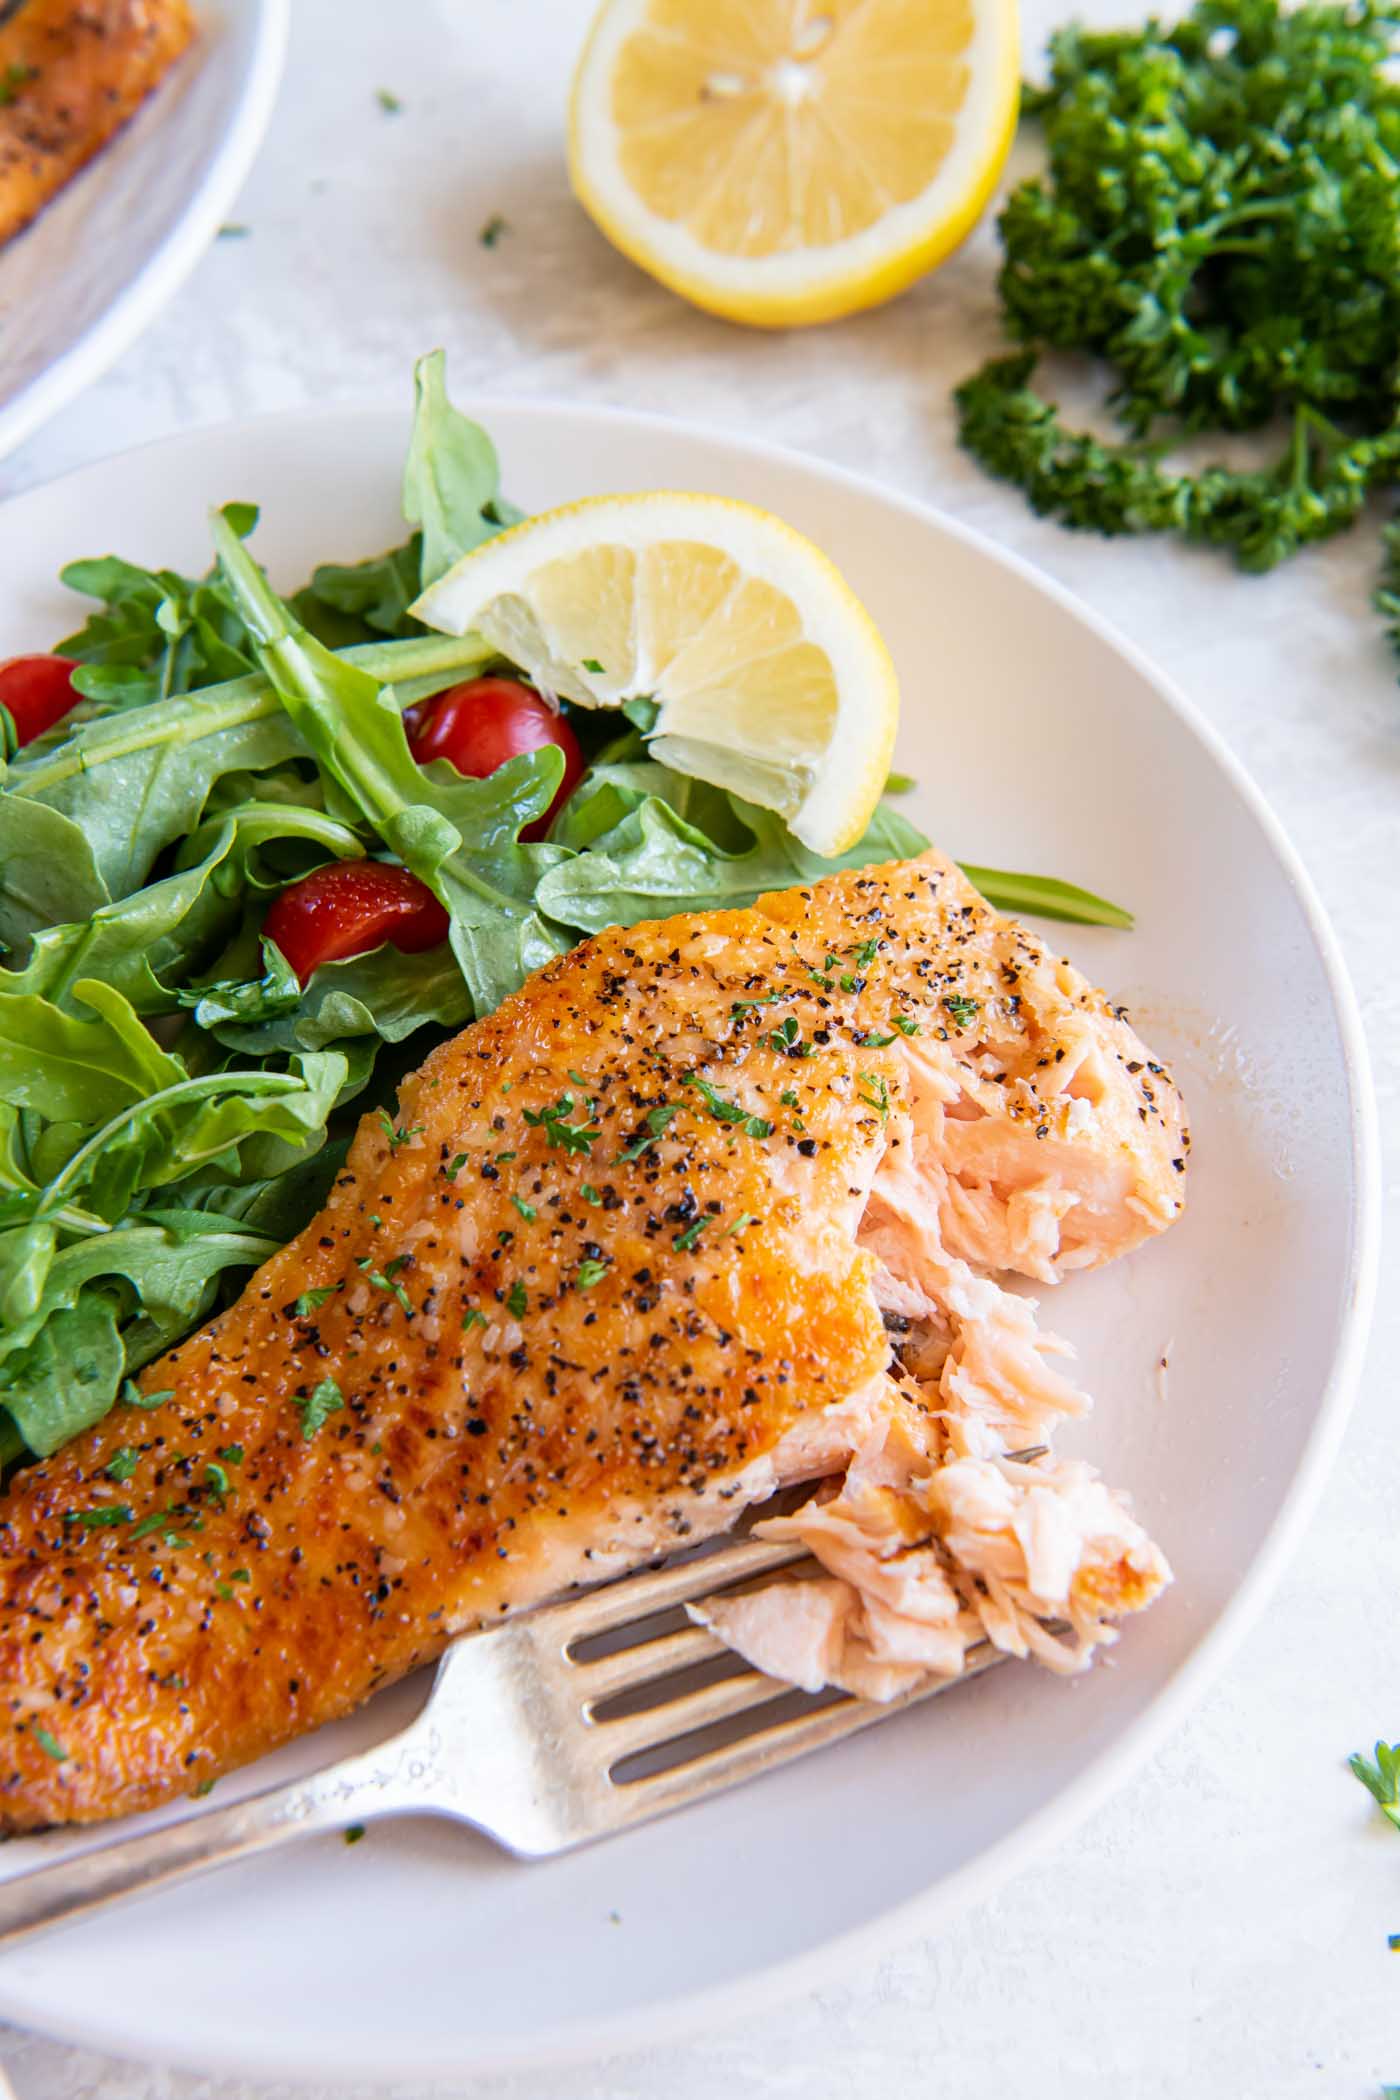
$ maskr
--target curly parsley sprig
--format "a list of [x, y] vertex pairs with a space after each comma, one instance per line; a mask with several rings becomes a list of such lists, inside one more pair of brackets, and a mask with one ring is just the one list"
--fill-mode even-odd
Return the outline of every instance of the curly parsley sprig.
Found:
[[[1386, 76], [1396, 19], [1367, 4], [1314, 3], [1286, 13], [1276, 0], [1202, 0], [1178, 27], [1094, 35], [1072, 26], [1052, 37], [1050, 86], [1026, 92], [1022, 111], [1043, 121], [1048, 169], [1014, 189], [999, 222], [1006, 255], [999, 282], [1009, 329], [1030, 349], [990, 363], [956, 391], [962, 441], [989, 471], [1022, 487], [1036, 509], [1072, 527], [1114, 534], [1166, 531], [1231, 550], [1244, 568], [1261, 571], [1353, 523], [1370, 489], [1400, 478], [1400, 89]], [[1039, 350], [1087, 351], [1108, 362], [1112, 406], [1127, 436], [1118, 444], [1068, 429], [1030, 382]], [[1278, 456], [1265, 468], [1173, 472], [1161, 459], [1170, 444], [1199, 433], [1251, 431], [1280, 420], [1289, 427]]]

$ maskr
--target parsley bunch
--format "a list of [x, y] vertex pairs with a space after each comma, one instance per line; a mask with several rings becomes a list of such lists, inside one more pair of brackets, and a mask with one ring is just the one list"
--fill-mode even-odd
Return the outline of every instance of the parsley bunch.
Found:
[[[1202, 0], [1178, 27], [1096, 35], [1071, 26], [1052, 37], [1050, 86], [1024, 93], [1023, 111], [1043, 120], [1049, 167], [1014, 190], [999, 221], [1006, 255], [999, 282], [1009, 329], [1030, 349], [990, 363], [957, 390], [962, 441], [989, 471], [1022, 487], [1037, 511], [1106, 534], [1167, 530], [1231, 549], [1244, 569], [1261, 570], [1353, 523], [1370, 489], [1400, 477], [1400, 89], [1385, 76], [1395, 20], [1368, 5], [1310, 4], [1286, 14], [1276, 0]], [[1127, 436], [1117, 444], [1069, 430], [1031, 383], [1038, 350], [1088, 351], [1108, 361], [1114, 379], [1109, 400]], [[1290, 427], [1278, 457], [1264, 469], [1175, 472], [1162, 463], [1169, 445], [1197, 433], [1250, 431], [1280, 419]]]

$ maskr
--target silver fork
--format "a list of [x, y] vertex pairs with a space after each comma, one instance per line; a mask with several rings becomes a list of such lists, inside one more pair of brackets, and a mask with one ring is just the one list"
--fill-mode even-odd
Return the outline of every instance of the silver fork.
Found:
[[[811, 1560], [800, 1547], [751, 1540], [630, 1577], [457, 1641], [441, 1658], [427, 1703], [411, 1725], [381, 1745], [281, 1787], [89, 1850], [0, 1882], [0, 1945], [89, 1914], [119, 1900], [268, 1850], [292, 1838], [350, 1828], [387, 1815], [437, 1814], [468, 1822], [523, 1860], [550, 1856], [687, 1806], [854, 1733], [944, 1689], [950, 1680], [931, 1679], [886, 1705], [843, 1696], [804, 1706], [792, 1687], [748, 1668], [701, 1685], [685, 1682], [695, 1666], [732, 1653], [699, 1624], [647, 1636], [645, 1621], [716, 1592]], [[1002, 1658], [986, 1645], [971, 1654], [960, 1684]], [[609, 1636], [620, 1642], [635, 1629], [641, 1638], [594, 1657], [579, 1653]], [[750, 1718], [742, 1733], [718, 1725]]]

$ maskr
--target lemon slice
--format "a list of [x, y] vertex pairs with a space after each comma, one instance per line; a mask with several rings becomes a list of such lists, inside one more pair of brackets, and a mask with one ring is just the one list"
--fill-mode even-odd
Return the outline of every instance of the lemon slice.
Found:
[[575, 193], [606, 235], [640, 266], [694, 303], [735, 320], [773, 326], [828, 320], [893, 297], [947, 255], [968, 232], [986, 205], [1010, 146], [1018, 105], [1019, 55], [1015, 0], [604, 0], [576, 71], [570, 115], [570, 164]]
[[870, 617], [826, 555], [781, 520], [746, 503], [705, 495], [658, 492], [588, 499], [529, 519], [467, 554], [423, 593], [412, 610], [427, 624], [452, 634], [475, 632], [549, 691], [591, 709], [648, 697], [659, 707], [649, 749], [662, 762], [782, 814], [797, 837], [819, 854], [841, 853], [862, 835], [882, 791], [897, 727], [898, 687], [892, 659]]

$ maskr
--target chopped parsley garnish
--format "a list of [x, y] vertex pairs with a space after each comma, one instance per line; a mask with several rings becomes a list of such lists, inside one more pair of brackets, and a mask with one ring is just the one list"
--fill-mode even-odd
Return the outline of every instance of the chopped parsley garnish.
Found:
[[151, 1513], [134, 1525], [129, 1537], [134, 1542], [144, 1538], [163, 1527], [176, 1512], [172, 1507], [164, 1511]]
[[879, 1113], [882, 1124], [887, 1121], [890, 1107], [887, 1083], [882, 1075], [862, 1072], [859, 1076], [865, 1084], [857, 1097], [862, 1103]]
[[105, 1476], [116, 1483], [130, 1479], [134, 1473], [138, 1462], [138, 1453], [131, 1446], [120, 1446], [104, 1468]]
[[920, 1024], [911, 1017], [904, 1015], [896, 1015], [892, 1017], [895, 1026], [905, 1037], [912, 1037], [920, 1032]]
[[174, 1389], [165, 1389], [148, 1393], [143, 1392], [134, 1379], [128, 1377], [121, 1386], [120, 1398], [128, 1404], [147, 1409], [153, 1409], [175, 1398]]
[[508, 231], [508, 222], [500, 213], [493, 213], [481, 227], [478, 238], [481, 245], [489, 250], [495, 248], [504, 234]]
[[409, 1143], [413, 1137], [422, 1134], [424, 1126], [420, 1125], [409, 1128], [395, 1126], [387, 1111], [381, 1107], [378, 1111], [379, 1119], [392, 1152]]
[[250, 1584], [252, 1580], [250, 1570], [243, 1568], [230, 1571], [230, 1581], [239, 1583]]
[[1374, 1763], [1360, 1753], [1354, 1753], [1348, 1760], [1351, 1771], [1371, 1794], [1384, 1814], [1396, 1828], [1400, 1830], [1400, 1743], [1388, 1745], [1378, 1740], [1374, 1748]]
[[133, 1511], [127, 1505], [106, 1505], [101, 1507], [67, 1512], [64, 1522], [76, 1524], [85, 1530], [116, 1527], [132, 1523]]
[[591, 1183], [583, 1183], [580, 1192], [582, 1200], [593, 1207], [599, 1207], [602, 1202], [602, 1198], [598, 1190]]
[[712, 1117], [719, 1122], [740, 1127], [750, 1136], [760, 1139], [772, 1134], [773, 1125], [769, 1120], [749, 1113], [740, 1105], [726, 1098], [699, 1074], [691, 1072], [685, 1075], [681, 1083], [700, 1093]]
[[716, 1221], [710, 1215], [701, 1215], [674, 1238], [672, 1243], [675, 1251], [687, 1251], [695, 1247], [702, 1231]]
[[878, 1033], [874, 1031], [856, 1031], [854, 1037], [855, 1042], [867, 1047], [883, 1048], [895, 1041], [894, 1033]]
[[610, 1264], [609, 1260], [590, 1257], [580, 1261], [576, 1273], [576, 1282], [579, 1289], [586, 1290], [593, 1288], [607, 1274]]
[[761, 1222], [757, 1215], [745, 1212], [719, 1234], [719, 1239], [725, 1239], [740, 1232], [747, 1227]]
[[857, 968], [867, 967], [876, 957], [879, 947], [879, 938], [871, 938], [862, 943], [854, 952]]
[[242, 1464], [244, 1459], [244, 1448], [236, 1443], [219, 1449], [217, 1457], [226, 1464], [237, 1465]]
[[511, 1286], [506, 1296], [505, 1303], [507, 1311], [516, 1319], [523, 1317], [528, 1309], [528, 1294], [523, 1284], [518, 1279]]
[[751, 999], [734, 1002], [731, 1006], [731, 1016], [736, 1019], [741, 1018], [748, 1013], [779, 1002], [793, 995], [780, 991], [774, 991]]
[[488, 1324], [486, 1317], [478, 1308], [469, 1307], [464, 1311], [463, 1322], [463, 1332], [469, 1332], [475, 1325], [485, 1328]]
[[655, 1107], [648, 1112], [645, 1118], [649, 1133], [638, 1138], [618, 1155], [618, 1163], [627, 1163], [635, 1161], [663, 1134], [679, 1110], [681, 1104], [668, 1102]]
[[395, 115], [401, 113], [403, 105], [400, 99], [390, 90], [386, 88], [379, 88], [376, 92], [376, 99], [382, 111], [388, 114]]
[[587, 658], [582, 660], [582, 668], [595, 675], [605, 675], [604, 666], [596, 658]]
[[23, 88], [38, 77], [38, 68], [12, 62], [0, 75], [0, 109], [14, 103]]
[[344, 1842], [348, 1845], [352, 1845], [362, 1840], [366, 1834], [366, 1826], [362, 1824], [350, 1824], [344, 1831]]
[[794, 1108], [799, 1107], [799, 1097], [795, 1090], [785, 1088], [779, 1096], [782, 1105]]
[[524, 1119], [530, 1127], [544, 1128], [550, 1147], [562, 1148], [566, 1153], [590, 1156], [592, 1143], [600, 1134], [600, 1126], [587, 1119], [575, 1124], [567, 1120], [575, 1108], [574, 1096], [566, 1093], [561, 1095], [553, 1107], [540, 1111], [524, 1110]]
[[812, 981], [825, 991], [833, 990], [834, 981], [832, 977], [814, 969], [809, 972]]
[[343, 1287], [340, 1281], [328, 1286], [315, 1288], [300, 1294], [294, 1302], [294, 1311], [299, 1318], [307, 1319]]
[[345, 1402], [338, 1384], [332, 1379], [327, 1378], [319, 1383], [308, 1396], [294, 1396], [293, 1404], [300, 1414], [303, 1438], [308, 1441], [315, 1437], [331, 1414], [343, 1409]]
[[221, 1463], [210, 1461], [205, 1466], [205, 1482], [213, 1495], [221, 1502], [232, 1492], [227, 1471]]
[[392, 1259], [381, 1269], [373, 1268], [370, 1257], [364, 1257], [357, 1260], [356, 1266], [366, 1274], [368, 1282], [374, 1287], [392, 1295], [406, 1314], [412, 1318], [415, 1309], [403, 1285], [396, 1280], [397, 1272], [406, 1265], [407, 1257], [401, 1255]]
[[948, 995], [943, 998], [942, 1004], [959, 1028], [967, 1027], [975, 1020], [980, 1010], [979, 1002], [974, 999], [958, 995]]
[[811, 1055], [811, 1046], [801, 1042], [800, 1027], [795, 1017], [789, 1016], [774, 1030], [769, 1032], [767, 1040], [777, 1052], [794, 1057], [805, 1057]]
[[455, 1183], [458, 1174], [467, 1161], [468, 1155], [464, 1152], [459, 1152], [448, 1166], [442, 1169], [445, 1178], [451, 1183]]
[[55, 1762], [67, 1761], [68, 1754], [66, 1750], [47, 1728], [36, 1725], [31, 1728], [34, 1738], [43, 1752]]
[[511, 1200], [514, 1207], [522, 1218], [527, 1221], [533, 1220], [537, 1215], [536, 1207], [527, 1202], [517, 1194], [513, 1194]]

